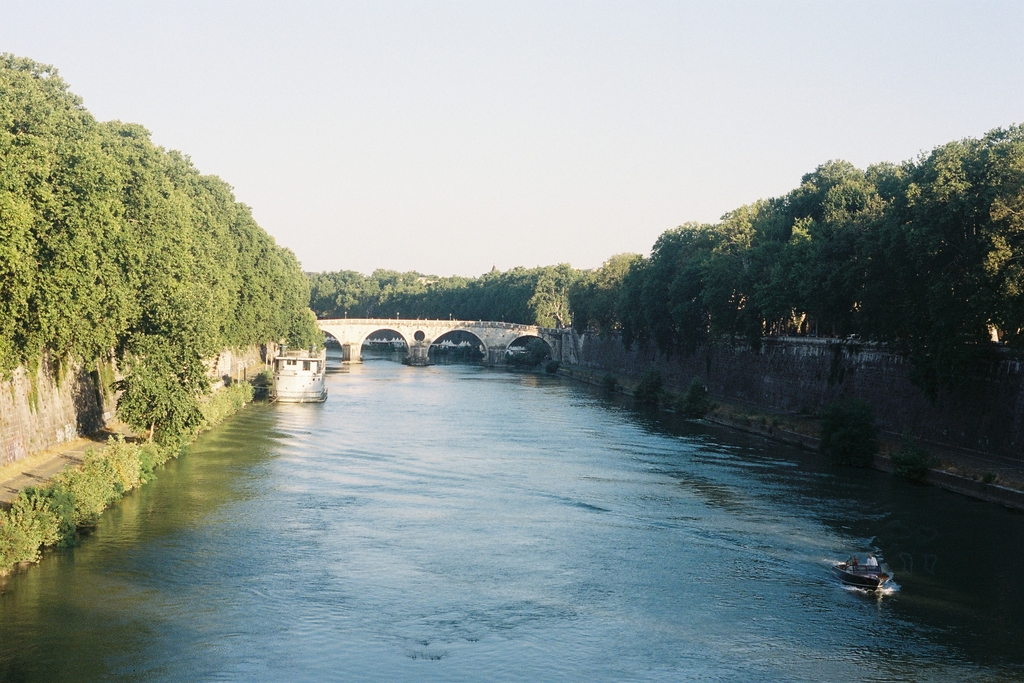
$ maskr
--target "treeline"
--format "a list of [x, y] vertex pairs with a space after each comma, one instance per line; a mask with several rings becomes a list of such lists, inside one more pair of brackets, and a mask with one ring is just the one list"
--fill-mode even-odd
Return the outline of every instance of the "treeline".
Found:
[[785, 195], [738, 208], [712, 224], [689, 223], [661, 234], [648, 257], [632, 254], [614, 256], [598, 269], [580, 272], [567, 265], [489, 273], [477, 278], [439, 277], [380, 270], [367, 277], [352, 271], [312, 274], [311, 308], [321, 317], [409, 317], [487, 319], [552, 326], [573, 324], [577, 329], [620, 334], [626, 345], [645, 344], [667, 355], [688, 354], [708, 344], [745, 342], [757, 347], [764, 337], [776, 335], [852, 336], [885, 343], [913, 359], [915, 379], [930, 391], [971, 375], [993, 353], [992, 335], [1010, 349], [1024, 343], [1024, 127], [1019, 126], [944, 145], [903, 164], [883, 163], [861, 170], [842, 160], [826, 163], [803, 177], [800, 186]]
[[309, 285], [292, 253], [278, 246], [253, 220], [249, 208], [235, 201], [229, 186], [217, 177], [201, 175], [184, 155], [155, 146], [142, 126], [117, 122], [97, 123], [52, 67], [6, 54], [0, 56], [0, 372], [6, 376], [21, 363], [34, 370], [42, 358], [104, 362], [112, 353], [126, 373], [121, 415], [135, 425], [170, 433], [194, 428], [202, 420], [196, 397], [207, 389], [202, 359], [222, 349], [281, 339], [302, 346], [320, 339], [309, 306]]
[[732, 211], [716, 224], [687, 224], [662, 234], [648, 258], [632, 255], [618, 256], [578, 280], [569, 293], [576, 328], [620, 333], [625, 344], [648, 344], [667, 354], [687, 354], [704, 345], [745, 340], [756, 347], [766, 335], [802, 334], [837, 337], [856, 336], [885, 343], [913, 358], [916, 379], [930, 390], [969, 375], [979, 361], [991, 356], [993, 335], [1010, 347], [1021, 347], [1024, 307], [1024, 126], [940, 146], [914, 161], [898, 164], [882, 163], [861, 171], [845, 161], [828, 162], [803, 178], [799, 187], [782, 197], [758, 202]]
[[569, 298], [570, 289], [582, 273], [566, 264], [529, 269], [521, 267], [502, 272], [495, 270], [476, 278], [427, 276], [419, 273], [378, 270], [368, 276], [352, 271], [309, 273], [311, 284], [310, 306], [319, 318], [355, 317], [456, 319], [502, 321], [553, 327], [570, 325]]

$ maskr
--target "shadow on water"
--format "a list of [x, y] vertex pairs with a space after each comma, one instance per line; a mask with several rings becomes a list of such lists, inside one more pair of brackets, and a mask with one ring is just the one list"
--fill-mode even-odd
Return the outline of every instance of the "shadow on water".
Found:
[[[226, 509], [257, 497], [261, 470], [268, 462], [280, 435], [267, 428], [268, 405], [256, 405], [205, 435], [186, 452], [156, 471], [157, 481], [133, 491], [103, 515], [97, 529], [83, 536], [77, 548], [47, 550], [42, 562], [8, 578], [0, 595], [0, 682], [107, 680], [115, 671], [117, 680], [150, 681], [175, 668], [203, 676], [203, 658], [185, 649], [165, 651], [159, 659], [139, 659], [156, 642], [173, 646], [195, 642], [202, 627], [202, 601], [190, 602], [216, 577], [187, 569], [190, 564], [198, 566], [188, 553], [217, 544], [218, 523]], [[177, 585], [156, 584], [157, 576], [166, 579], [168, 568], [177, 566], [186, 570], [173, 572]], [[180, 601], [165, 601], [169, 589], [178, 594]], [[194, 610], [196, 618], [177, 618]]]
[[1024, 672], [1024, 513], [872, 470], [830, 466], [815, 452], [779, 444], [763, 438], [701, 421], [688, 420], [676, 414], [635, 408], [630, 400], [589, 388], [585, 389], [613, 411], [625, 411], [648, 432], [691, 442], [714, 444], [714, 456], [694, 455], [690, 461], [732, 470], [741, 475], [740, 480], [723, 484], [720, 474], [702, 475], [687, 469], [665, 472], [714, 507], [736, 514], [748, 513], [751, 503], [743, 490], [750, 479], [758, 482], [761, 495], [780, 506], [796, 508], [820, 522], [839, 539], [830, 556], [821, 558], [821, 575], [826, 577], [829, 564], [874, 551], [895, 575], [896, 589], [879, 592], [851, 591], [870, 602], [883, 601], [892, 621], [886, 628], [917, 628], [936, 644], [981, 665], [1006, 666]]

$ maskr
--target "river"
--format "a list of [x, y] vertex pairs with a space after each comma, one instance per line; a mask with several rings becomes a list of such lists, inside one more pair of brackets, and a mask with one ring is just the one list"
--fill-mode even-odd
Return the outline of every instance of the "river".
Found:
[[[1024, 681], [1024, 515], [872, 471], [830, 469], [815, 455], [709, 425], [645, 416], [589, 387], [558, 378], [455, 365], [414, 368], [372, 358], [360, 366], [331, 368], [328, 402], [321, 405], [255, 405], [203, 436], [184, 455], [159, 471], [158, 478], [111, 509], [77, 549], [48, 552], [40, 564], [10, 577], [0, 595], [0, 681], [798, 681]], [[895, 572], [898, 589], [877, 596], [842, 588], [828, 573], [829, 562], [875, 549]]]

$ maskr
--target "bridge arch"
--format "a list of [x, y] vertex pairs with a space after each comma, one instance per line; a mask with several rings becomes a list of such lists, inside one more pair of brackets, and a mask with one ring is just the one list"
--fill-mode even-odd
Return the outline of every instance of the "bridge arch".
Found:
[[[428, 355], [431, 360], [443, 355], [441, 350], [447, 342], [454, 344], [461, 345], [468, 342], [473, 351], [464, 353], [474, 356], [475, 360], [485, 360], [488, 356], [488, 346], [485, 340], [476, 332], [462, 328], [453, 328], [439, 334], [432, 339], [429, 346]], [[453, 351], [457, 356], [459, 351]], [[448, 347], [453, 349], [458, 347]]]
[[526, 333], [519, 336], [514, 339], [507, 345], [505, 354], [507, 362], [515, 366], [528, 366], [535, 367], [543, 362], [555, 359], [555, 351], [550, 343], [539, 334]]
[[539, 334], [526, 333], [519, 336], [512, 340], [508, 345], [508, 349], [512, 349], [514, 347], [525, 347], [530, 341], [537, 340], [543, 343], [549, 354], [553, 356], [554, 350], [549, 342], [542, 336]]
[[410, 341], [405, 334], [398, 330], [390, 327], [383, 326], [378, 329], [366, 332], [357, 338], [357, 345], [360, 350], [370, 337], [382, 332], [395, 335], [403, 341], [408, 349], [411, 347]]

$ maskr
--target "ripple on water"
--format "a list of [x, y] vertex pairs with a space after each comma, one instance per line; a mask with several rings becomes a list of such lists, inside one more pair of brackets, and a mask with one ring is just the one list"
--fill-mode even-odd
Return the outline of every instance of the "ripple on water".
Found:
[[[829, 470], [813, 455], [695, 423], [673, 426], [636, 415], [581, 385], [462, 366], [410, 368], [391, 363], [369, 362], [329, 374], [330, 401], [319, 406], [257, 406], [201, 438], [189, 454], [161, 471], [159, 480], [127, 498], [75, 552], [59, 552], [10, 583], [2, 599], [0, 680], [53, 680], [60, 661], [76, 659], [75, 680], [542, 680], [646, 681], [993, 680], [1024, 678], [1024, 596], [1018, 582], [1008, 581], [1024, 558], [1024, 519], [871, 472]], [[874, 549], [895, 569], [900, 586], [871, 595], [847, 591], [829, 574], [830, 557]], [[969, 583], [955, 558], [967, 557], [978, 574]]]

